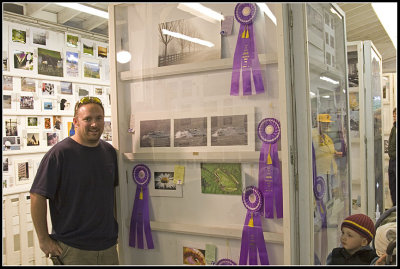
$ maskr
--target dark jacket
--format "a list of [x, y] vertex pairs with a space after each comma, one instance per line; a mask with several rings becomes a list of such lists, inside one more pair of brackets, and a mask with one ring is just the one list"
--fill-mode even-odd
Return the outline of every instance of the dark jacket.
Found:
[[388, 152], [391, 161], [392, 160], [396, 160], [396, 122], [394, 122], [393, 126], [390, 133], [389, 139]]
[[377, 257], [376, 252], [369, 246], [365, 246], [352, 255], [348, 254], [348, 253], [343, 247], [335, 248], [332, 251], [328, 256], [327, 259], [327, 265], [370, 265], [373, 260]]

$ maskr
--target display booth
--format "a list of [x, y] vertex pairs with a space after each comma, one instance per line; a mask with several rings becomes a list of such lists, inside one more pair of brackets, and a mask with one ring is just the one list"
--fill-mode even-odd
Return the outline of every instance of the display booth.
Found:
[[[325, 3], [292, 4], [206, 3], [202, 4], [170, 3], [124, 3], [110, 5], [110, 34], [113, 142], [118, 151], [120, 179], [117, 194], [120, 263], [132, 265], [235, 264], [287, 265], [294, 264], [324, 264], [329, 251], [339, 245], [340, 223], [350, 212], [350, 185], [347, 69], [344, 14], [337, 5]], [[207, 15], [202, 12], [204, 7], [208, 8]]]
[[347, 42], [349, 89], [350, 137], [352, 149], [351, 153], [352, 189], [352, 213], [361, 213], [369, 215], [373, 220], [385, 210], [383, 195], [384, 185], [383, 174], [384, 176], [383, 165], [384, 158], [383, 139], [383, 133], [384, 129], [382, 117], [382, 108], [384, 103], [389, 101], [382, 98], [382, 77], [381, 56], [371, 41]]

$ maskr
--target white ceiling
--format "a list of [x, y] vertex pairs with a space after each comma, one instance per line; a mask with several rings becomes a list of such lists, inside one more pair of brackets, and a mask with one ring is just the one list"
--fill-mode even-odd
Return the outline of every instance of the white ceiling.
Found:
[[[362, 3], [338, 3], [338, 5], [346, 14], [347, 41], [356, 41], [371, 40], [383, 58], [383, 72], [396, 72], [396, 57], [397, 53], [390, 39], [375, 13], [370, 3]], [[108, 20], [100, 17], [95, 16], [51, 3], [43, 3], [31, 2], [21, 3], [15, 2], [11, 4], [23, 6], [25, 16], [46, 20], [66, 26], [73, 27], [91, 32], [97, 33], [108, 36]], [[103, 2], [97, 3], [87, 2], [83, 4], [108, 12], [108, 2]]]

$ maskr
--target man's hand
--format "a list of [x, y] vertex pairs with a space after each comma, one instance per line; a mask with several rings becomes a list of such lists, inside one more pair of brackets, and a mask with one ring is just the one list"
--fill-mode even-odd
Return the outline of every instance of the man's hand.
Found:
[[50, 256], [60, 256], [62, 253], [62, 249], [58, 243], [54, 240], [48, 236], [49, 237], [45, 239], [40, 241], [39, 242], [40, 249], [44, 252], [47, 258]]
[[387, 254], [382, 255], [376, 262], [375, 265], [385, 265], [386, 263], [386, 258]]

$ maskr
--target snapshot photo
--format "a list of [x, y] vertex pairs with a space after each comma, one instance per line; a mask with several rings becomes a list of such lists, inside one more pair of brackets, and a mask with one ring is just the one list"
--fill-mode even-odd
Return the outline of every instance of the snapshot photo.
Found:
[[66, 33], [66, 45], [69, 47], [76, 48], [78, 47], [79, 37], [79, 36], [71, 34]]
[[41, 45], [46, 46], [46, 31], [42, 30], [41, 30], [36, 29], [32, 30], [32, 43], [36, 45]]
[[3, 91], [13, 91], [13, 77], [11, 76], [7, 76], [3, 75]]
[[231, 116], [215, 116], [211, 117], [211, 146], [218, 146], [247, 145], [248, 143], [247, 119], [247, 115], [233, 115]]
[[12, 41], [14, 42], [23, 43], [21, 44], [26, 44], [26, 31], [22, 30], [14, 29], [12, 29]]
[[40, 144], [40, 142], [39, 133], [27, 133], [27, 146], [39, 146]]
[[194, 118], [174, 119], [174, 147], [188, 147], [203, 146], [207, 146], [207, 117], [203, 117], [199, 118]]
[[72, 77], [78, 77], [79, 75], [79, 68], [78, 64], [79, 60], [79, 57], [77, 52], [71, 52], [67, 51], [66, 54], [66, 70], [67, 76]]
[[171, 131], [171, 119], [164, 119], [162, 120], [148, 120], [140, 121], [140, 147], [170, 147], [170, 143], [171, 137], [170, 133]]
[[17, 69], [27, 70], [32, 71], [34, 66], [33, 63], [33, 52], [25, 51], [21, 51], [17, 50], [15, 51], [14, 52], [14, 68]]
[[34, 100], [33, 96], [21, 96], [20, 99], [20, 109], [28, 109], [33, 110], [34, 108]]
[[21, 91], [32, 92], [36, 92], [36, 84], [35, 79], [23, 77], [21, 79]]
[[41, 48], [38, 48], [38, 74], [52, 76], [63, 77], [63, 61], [61, 57], [61, 53], [57, 51], [49, 50]]
[[84, 77], [91, 78], [101, 79], [100, 78], [100, 67], [98, 63], [84, 62]]

